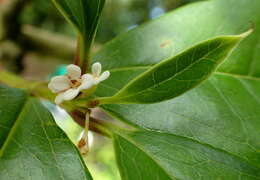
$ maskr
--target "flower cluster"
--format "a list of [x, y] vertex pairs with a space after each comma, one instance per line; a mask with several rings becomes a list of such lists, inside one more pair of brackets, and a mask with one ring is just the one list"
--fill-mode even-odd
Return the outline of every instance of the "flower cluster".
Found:
[[105, 80], [110, 76], [110, 72], [108, 71], [101, 73], [102, 68], [101, 64], [97, 62], [92, 65], [92, 74], [87, 73], [82, 75], [80, 67], [77, 66], [72, 64], [67, 66], [67, 71], [66, 75], [64, 75], [53, 77], [48, 85], [48, 87], [53, 93], [57, 93], [58, 94], [55, 99], [55, 103], [60, 105], [63, 101], [67, 100], [71, 100], [75, 98], [79, 93], [80, 91], [92, 88], [94, 86]]

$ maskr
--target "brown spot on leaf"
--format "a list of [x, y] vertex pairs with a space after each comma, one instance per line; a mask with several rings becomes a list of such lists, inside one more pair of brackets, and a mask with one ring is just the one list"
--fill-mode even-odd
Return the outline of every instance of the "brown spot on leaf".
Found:
[[163, 48], [168, 46], [173, 42], [170, 40], [164, 40], [160, 45], [161, 48]]

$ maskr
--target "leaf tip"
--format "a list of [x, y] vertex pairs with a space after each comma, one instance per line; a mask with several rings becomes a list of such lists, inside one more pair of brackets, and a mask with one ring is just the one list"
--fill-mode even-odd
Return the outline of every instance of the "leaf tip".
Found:
[[250, 29], [243, 33], [239, 35], [238, 36], [242, 39], [246, 38], [248, 36], [254, 31], [254, 27], [252, 23], [252, 27], [251, 25]]

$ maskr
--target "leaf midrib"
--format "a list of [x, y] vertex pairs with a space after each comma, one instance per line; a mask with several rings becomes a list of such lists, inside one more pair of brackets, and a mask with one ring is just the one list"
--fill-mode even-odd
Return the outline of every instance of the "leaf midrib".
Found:
[[218, 71], [214, 72], [214, 74], [218, 74], [220, 75], [227, 76], [239, 79], [244, 79], [248, 80], [259, 81], [260, 83], [260, 77], [251, 76], [239, 74], [230, 73], [228, 72], [227, 72]]
[[[238, 74], [227, 72], [220, 71], [216, 71], [212, 74], [217, 74], [225, 76], [227, 76], [240, 79], [244, 79], [248, 80], [259, 81], [260, 83], [260, 77], [244, 75], [242, 74]], [[117, 68], [113, 68], [109, 70], [110, 72], [127, 71], [132, 70], [136, 70], [140, 69], [147, 70], [153, 66], [151, 65], [149, 66], [133, 66]]]
[[177, 178], [171, 175], [165, 170], [163, 166], [161, 166], [159, 162], [155, 159], [154, 160], [153, 156], [148, 153], [141, 147], [129, 138], [126, 137], [128, 136], [124, 136], [120, 134], [116, 133], [114, 133], [124, 139], [136, 147], [150, 158], [151, 158], [153, 162], [159, 166], [165, 173], [166, 174], [171, 178], [175, 179]]
[[25, 107], [27, 106], [28, 102], [28, 96], [27, 96], [22, 107], [21, 108], [20, 112], [19, 113], [16, 117], [16, 119], [9, 132], [8, 135], [5, 140], [3, 144], [1, 149], [0, 150], [0, 158], [1, 158], [7, 146], [11, 140], [12, 138], [12, 136], [15, 132], [22, 118], [21, 116], [22, 116], [25, 111], [26, 108]]
[[[222, 42], [221, 44], [214, 49], [215, 50], [210, 51], [196, 61], [190, 64], [185, 68], [176, 73], [172, 76], [160, 82], [142, 90], [138, 92], [125, 96], [120, 96], [120, 93], [124, 91], [124, 90], [128, 88], [128, 85], [127, 85], [114, 95], [115, 98], [122, 99], [127, 98], [141, 94], [147, 90], [153, 88], [170, 80], [176, 77], [184, 72], [196, 64], [201, 62], [201, 61], [205, 59], [210, 60], [207, 57], [211, 54], [218, 49], [223, 46]], [[143, 73], [136, 77], [128, 83], [130, 84], [136, 81], [143, 75], [150, 72], [147, 71]], [[172, 58], [179, 58], [177, 57], [180, 56], [184, 53], [187, 52], [186, 51], [182, 53]], [[166, 61], [162, 61], [162, 62], [155, 65], [156, 66], [157, 66], [165, 62]], [[218, 64], [220, 62], [215, 62], [215, 64]], [[205, 80], [205, 77], [202, 77], [202, 79], [204, 78]], [[179, 59], [175, 59], [177, 60]]]
[[[65, 18], [73, 27], [79, 31], [80, 31], [79, 26], [81, 24], [75, 24], [78, 23], [79, 23], [76, 17], [75, 21], [76, 20], [76, 23], [74, 22], [69, 18], [69, 14], [64, 9], [56, 0], [52, 0], [52, 1], [59, 10], [61, 13]], [[75, 17], [73, 12], [69, 9], [70, 13]], [[68, 6], [67, 2], [65, 1], [64, 1], [67, 6]]]
[[[244, 159], [241, 157], [231, 153], [225, 150], [221, 149], [218, 148], [209, 144], [202, 143], [196, 140], [192, 139], [182, 136], [170, 133], [165, 133], [163, 134], [168, 134], [172, 136], [177, 136], [175, 137], [183, 138], [188, 140], [206, 147], [209, 148], [216, 150], [216, 151], [225, 153], [226, 155], [235, 157], [238, 160], [242, 162], [245, 162], [250, 166], [256, 169], [259, 169], [260, 172], [260, 167], [256, 166], [257, 165], [252, 164], [245, 159]], [[116, 134], [125, 139], [133, 145], [137, 147], [137, 148], [148, 156], [165, 172], [166, 172], [167, 175], [169, 175], [169, 177], [176, 179], [176, 177], [172, 177], [165, 169], [164, 167], [160, 165], [160, 164], [157, 160], [153, 158], [153, 155], [152, 155], [144, 149], [139, 145], [125, 135], [119, 134], [118, 133]], [[260, 179], [260, 178], [256, 176], [252, 176], [251, 174], [245, 173], [243, 172], [246, 176], [247, 175], [251, 177], [254, 177], [258, 179]], [[212, 160], [213, 161], [217, 163], [223, 164], [225, 166], [231, 167], [221, 162], [216, 161]], [[242, 171], [237, 170], [239, 169], [233, 168], [232, 168], [233, 170], [241, 173]], [[159, 133], [161, 133], [160, 131]]]
[[97, 11], [94, 21], [93, 20], [94, 24], [94, 26], [91, 26], [90, 32], [90, 36], [89, 34], [90, 38], [94, 33], [97, 26], [95, 26], [95, 24], [97, 24], [98, 19], [100, 12], [100, 10], [101, 0], [98, 0], [98, 4]]

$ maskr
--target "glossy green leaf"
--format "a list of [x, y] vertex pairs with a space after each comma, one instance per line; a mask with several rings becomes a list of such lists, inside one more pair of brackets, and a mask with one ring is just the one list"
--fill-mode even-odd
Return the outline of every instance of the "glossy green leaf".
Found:
[[234, 34], [239, 34], [248, 30], [250, 26], [254, 25], [254, 32], [245, 40], [241, 44], [224, 63], [220, 68], [221, 71], [245, 75], [249, 74], [260, 77], [260, 68], [257, 64], [260, 58], [260, 51], [251, 47], [259, 47], [260, 29], [260, 0], [208, 0], [189, 4], [171, 12], [155, 20], [149, 22], [119, 36], [107, 44], [94, 56], [94, 60], [101, 62], [105, 69], [126, 69], [154, 65], [161, 61], [172, 57], [202, 41], [218, 36]]
[[102, 11], [105, 1], [106, 0], [52, 0], [53, 2], [67, 20], [77, 29], [81, 36], [81, 45], [84, 49], [85, 53], [90, 53], [88, 52], [95, 37], [100, 15]]
[[[160, 133], [175, 136], [201, 144], [223, 152], [248, 163], [256, 168], [260, 168], [260, 125], [259, 121], [260, 117], [260, 68], [259, 38], [260, 34], [260, 0], [212, 0], [192, 4], [174, 11], [156, 20], [146, 24], [120, 36], [108, 44], [96, 55], [94, 59], [101, 61], [105, 69], [110, 69], [111, 77], [100, 85], [97, 90], [96, 95], [100, 97], [114, 95], [129, 82], [158, 62], [173, 56], [201, 41], [220, 35], [229, 34], [236, 34], [246, 30], [251, 22], [255, 25], [254, 32], [239, 45], [210, 79], [205, 81], [198, 87], [172, 100], [150, 105], [103, 105], [101, 108], [116, 118], [139, 128], [151, 130]], [[123, 155], [130, 153], [130, 148], [143, 147], [138, 142], [140, 138], [136, 136], [135, 141], [137, 146], [133, 145], [134, 141], [124, 138], [125, 147], [116, 151], [122, 154], [118, 159], [120, 170], [125, 178], [131, 179], [131, 174], [126, 174], [124, 169], [137, 169], [134, 165], [139, 164], [138, 169], [146, 174], [151, 173], [140, 167], [144, 162], [140, 155], [132, 159], [131, 163], [126, 163]], [[210, 167], [202, 167], [213, 174], [205, 173], [205, 176], [199, 177], [195, 174], [191, 179], [216, 179], [220, 176], [224, 179], [239, 179], [234, 176], [224, 176], [233, 172], [226, 172], [237, 163], [233, 163], [216, 172], [212, 171], [219, 168], [215, 163]], [[183, 167], [187, 166], [186, 161], [177, 161], [178, 169], [174, 168], [176, 174], [185, 174]], [[164, 151], [159, 142], [153, 146], [153, 150], [158, 150], [157, 157], [162, 153], [167, 154], [171, 151]], [[207, 151], [201, 154], [201, 158], [211, 156]], [[241, 175], [240, 179], [258, 179], [253, 177], [248, 177]], [[190, 154], [196, 154], [195, 150], [191, 147]], [[169, 144], [176, 144], [168, 138]], [[190, 163], [194, 156], [189, 156]], [[211, 176], [217, 172], [217, 177]], [[165, 162], [154, 159], [159, 163]], [[156, 142], [158, 138], [153, 136]], [[174, 158], [176, 153], [170, 156]]]
[[19, 180], [24, 179], [45, 180], [49, 179], [86, 180], [90, 180], [92, 179], [77, 149], [62, 131], [56, 124], [53, 118], [46, 108], [37, 100], [29, 97], [26, 93], [21, 90], [0, 86], [0, 179], [7, 180]]
[[219, 64], [223, 62], [223, 61], [231, 51], [238, 43], [243, 38], [251, 32], [246, 33], [238, 36], [223, 36], [203, 42], [187, 50], [178, 55], [164, 61], [152, 67], [147, 71], [136, 78], [128, 84], [125, 87], [112, 97], [104, 98], [99, 99], [101, 104], [144, 103], [153, 103], [171, 99], [180, 95], [193, 88], [208, 78], [215, 70]]
[[153, 180], [187, 179], [226, 179], [230, 180], [245, 179], [260, 179], [260, 168], [250, 164], [244, 160], [225, 151], [213, 147], [209, 145], [200, 143], [200, 142], [179, 136], [160, 132], [148, 131], [135, 131], [131, 132], [123, 131], [119, 131], [114, 134], [114, 145], [121, 174], [123, 180], [129, 179], [140, 180], [148, 179]]
[[200, 86], [183, 95], [172, 100], [160, 103], [148, 105], [107, 105], [103, 106], [104, 110], [113, 116], [126, 122], [132, 124], [141, 128], [168, 133], [188, 138], [193, 139], [204, 144], [209, 144], [214, 147], [228, 152], [244, 159], [255, 165], [260, 167], [260, 155], [259, 151], [260, 147], [260, 125], [259, 121], [260, 117], [260, 113], [259, 109], [260, 105], [260, 80], [252, 78], [245, 78], [235, 75], [224, 74], [216, 74]]

